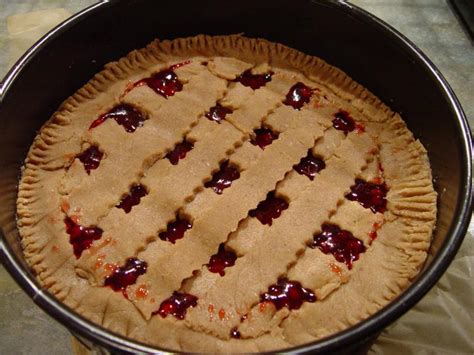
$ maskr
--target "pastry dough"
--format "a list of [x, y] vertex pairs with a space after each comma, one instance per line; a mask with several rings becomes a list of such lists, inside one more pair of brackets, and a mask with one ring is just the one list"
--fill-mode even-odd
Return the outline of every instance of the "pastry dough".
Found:
[[[265, 40], [239, 36], [203, 36], [155, 42], [109, 65], [66, 101], [37, 134], [28, 154], [19, 187], [18, 220], [25, 256], [43, 286], [67, 305], [94, 322], [120, 334], [145, 343], [178, 351], [270, 351], [314, 341], [349, 327], [373, 314], [403, 291], [424, 264], [436, 219], [436, 200], [427, 153], [399, 117], [370, 92], [322, 60]], [[280, 306], [268, 300], [284, 282], [286, 286], [312, 295], [297, 305]], [[117, 119], [103, 119], [121, 104], [139, 110], [142, 120], [130, 131]], [[364, 202], [346, 199], [358, 180], [385, 205], [374, 212]], [[279, 199], [281, 208], [266, 225], [249, 211], [262, 209], [267, 196]], [[329, 224], [345, 235], [339, 246], [315, 242]], [[120, 287], [107, 287], [126, 270], [127, 261], [141, 263], [140, 272]], [[165, 84], [177, 79], [169, 94], [161, 94], [146, 82], [157, 73], [166, 74]], [[147, 193], [134, 201], [128, 213], [117, 205], [139, 184]], [[220, 250], [234, 256], [221, 273], [213, 272], [209, 266]], [[299, 162], [309, 164], [305, 157], [325, 163], [310, 178], [295, 167]], [[173, 165], [167, 157], [184, 140], [191, 148]], [[100, 151], [91, 170], [86, 169], [81, 155], [92, 147]], [[234, 174], [220, 194], [210, 187], [228, 170]], [[219, 122], [207, 118], [216, 103], [229, 110]], [[90, 242], [72, 247], [73, 233], [95, 234]], [[254, 143], [259, 129], [273, 134], [263, 147]], [[171, 242], [163, 233], [174, 233], [181, 220], [189, 225]], [[181, 314], [168, 305], [180, 298], [185, 308]], [[357, 253], [348, 249], [352, 242], [360, 246]], [[301, 83], [301, 91], [295, 91], [295, 83]], [[249, 83], [259, 77], [262, 83]], [[247, 72], [249, 82], [241, 78]]]

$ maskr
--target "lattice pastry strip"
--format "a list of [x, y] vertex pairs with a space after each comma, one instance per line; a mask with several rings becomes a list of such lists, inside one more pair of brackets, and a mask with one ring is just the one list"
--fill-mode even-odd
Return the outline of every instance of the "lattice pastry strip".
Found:
[[[342, 285], [348, 282], [353, 273], [358, 271], [351, 268], [362, 260], [377, 237], [378, 230], [383, 226], [384, 214], [380, 213], [375, 213], [368, 208], [364, 208], [357, 202], [344, 199], [337, 209], [335, 213], [330, 216], [327, 223], [336, 226], [345, 232], [349, 232], [363, 243], [362, 252], [354, 261], [350, 263], [351, 269], [342, 261], [338, 261], [330, 252], [325, 254], [316, 246], [306, 247], [295, 264], [289, 267], [287, 274], [288, 279], [297, 280], [315, 293], [317, 300], [322, 301], [333, 292], [338, 290]], [[280, 310], [275, 315], [275, 309], [270, 305], [261, 304], [253, 308], [247, 320], [238, 328], [242, 336], [258, 336], [267, 332], [289, 315], [286, 309]], [[379, 161], [375, 155], [369, 158], [367, 165], [358, 176], [374, 176], [378, 183], [382, 178], [379, 167]], [[373, 154], [377, 151], [372, 149], [369, 153]], [[318, 230], [315, 235], [319, 234], [322, 230]]]
[[[400, 226], [396, 227], [397, 222], [386, 222], [378, 232], [378, 239], [354, 265], [351, 275], [351, 280], [341, 287], [323, 302], [303, 305], [300, 312], [293, 312], [280, 326], [288, 337], [294, 341], [304, 336], [316, 336], [320, 337], [345, 328], [357, 321], [364, 319], [370, 314], [375, 312], [389, 299], [399, 292], [399, 286], [394, 287], [386, 280], [398, 279], [404, 267], [394, 269], [386, 266], [392, 265], [393, 261], [399, 258], [405, 259], [403, 252], [394, 247], [387, 248], [382, 246], [386, 240], [400, 240]], [[341, 316], [336, 319], [331, 316], [331, 312], [341, 312]], [[347, 306], [346, 302], [350, 302], [353, 311], [349, 313], [345, 310]], [[367, 273], [362, 270], [378, 270], [374, 273]], [[324, 324], [324, 327], [316, 325], [316, 318], [318, 324]], [[314, 317], [307, 317], [311, 313]], [[302, 332], [298, 336], [297, 332]]]
[[[275, 220], [271, 226], [266, 228], [262, 236], [238, 259], [233, 267], [227, 269], [224, 277], [216, 279], [211, 290], [206, 283], [201, 290], [198, 283], [194, 282], [188, 292], [206, 300], [206, 304], [199, 304], [190, 311], [185, 321], [191, 326], [206, 330], [222, 338], [229, 338], [230, 330], [240, 324], [240, 317], [249, 311], [250, 307], [259, 302], [259, 295], [281, 275], [286, 274], [286, 266], [295, 260], [297, 254], [311, 238], [316, 228], [328, 219], [331, 211], [336, 209], [337, 204], [366, 163], [374, 144], [368, 135], [352, 135], [349, 139], [345, 140], [337, 151], [338, 155], [344, 156], [349, 151], [357, 151], [349, 163], [348, 158], [340, 158], [336, 155], [328, 161], [326, 167], [303, 192], [295, 191], [297, 197], [294, 201], [291, 194], [286, 196], [289, 201], [289, 208], [283, 212], [281, 216]], [[217, 310], [224, 309], [226, 317], [209, 323], [209, 303]], [[258, 237], [260, 233], [249, 233], [251, 237]], [[269, 255], [269, 257], [262, 263], [262, 255]], [[234, 294], [227, 294], [230, 289], [236, 290]], [[338, 184], [332, 184], [333, 179], [338, 179]], [[242, 238], [245, 238], [246, 232], [242, 232]]]
[[272, 80], [265, 85], [254, 92], [252, 96], [253, 101], [252, 105], [244, 105], [249, 95], [252, 90], [238, 83], [236, 89], [237, 95], [231, 95], [227, 96], [223, 103], [232, 107], [237, 106], [241, 108], [226, 118], [239, 129], [246, 133], [250, 133], [261, 124], [261, 117], [265, 117], [274, 108], [281, 104], [290, 87], [294, 81], [288, 76], [282, 73], [272, 75]]
[[[345, 328], [365, 318], [379, 309], [406, 287], [411, 277], [417, 273], [415, 265], [421, 265], [422, 255], [429, 249], [429, 243], [422, 237], [427, 235], [430, 226], [424, 223], [422, 229], [418, 230], [419, 221], [415, 216], [411, 218], [395, 217], [397, 205], [390, 202], [392, 196], [401, 192], [410, 196], [424, 196], [418, 205], [421, 213], [431, 194], [425, 189], [426, 181], [421, 175], [419, 180], [412, 178], [408, 179], [393, 168], [391, 161], [399, 148], [407, 143], [407, 137], [393, 133], [382, 133], [380, 125], [371, 123], [368, 128], [371, 133], [378, 136], [378, 141], [384, 141], [377, 163], [382, 168], [377, 172], [377, 167], [372, 167], [372, 172], [364, 172], [366, 181], [371, 176], [387, 178], [390, 185], [387, 207], [388, 211], [384, 213], [383, 223], [379, 226], [376, 232], [376, 238], [370, 247], [354, 265], [351, 275], [351, 281], [336, 291], [337, 297], [329, 297], [323, 302], [319, 304], [305, 304], [302, 309], [307, 309], [311, 312], [300, 312], [292, 314], [282, 322], [281, 327], [284, 331], [285, 336], [296, 342], [303, 337], [320, 337]], [[405, 162], [408, 166], [419, 161], [420, 155], [414, 154], [407, 154]], [[333, 312], [339, 312], [343, 316], [336, 320], [329, 316]], [[400, 125], [399, 118], [395, 117], [387, 124]], [[321, 328], [316, 325], [315, 319], [324, 321], [325, 327]], [[345, 300], [351, 300], [351, 312], [347, 312], [347, 305]], [[413, 239], [409, 242], [405, 241], [406, 235], [410, 235]], [[435, 198], [431, 198], [431, 204], [435, 204]], [[351, 208], [355, 208], [354, 202], [350, 202]], [[418, 236], [421, 243], [414, 242]], [[358, 234], [364, 238], [362, 231]], [[433, 210], [432, 206], [426, 210]], [[368, 272], [374, 270], [378, 272]]]
[[[273, 128], [280, 133], [281, 137], [285, 138], [289, 132], [293, 132], [294, 140], [288, 139], [288, 143], [285, 150], [281, 150], [282, 155], [292, 154], [292, 149], [299, 149], [299, 144], [309, 145], [312, 143], [307, 139], [313, 135], [305, 134], [300, 137], [295, 135], [296, 131], [313, 130], [317, 133], [313, 137], [317, 137], [320, 127], [327, 128], [329, 123], [326, 117], [307, 111], [296, 111], [286, 106], [280, 106], [272, 113], [267, 117], [264, 118], [264, 123]], [[264, 152], [254, 145], [246, 144], [236, 151], [231, 157], [231, 161], [239, 166], [242, 171], [248, 170], [253, 165], [260, 164], [259, 158], [263, 156]], [[205, 210], [214, 208], [214, 202], [220, 198], [211, 191], [206, 191], [197, 195], [194, 201], [183, 209], [184, 214], [193, 216]], [[272, 145], [277, 143], [281, 145], [279, 137]], [[271, 145], [267, 149], [273, 149]]]
[[227, 80], [234, 80], [237, 76], [253, 67], [253, 64], [246, 62], [236, 58], [230, 57], [226, 57], [216, 56], [209, 61], [208, 66], [210, 71], [217, 76]]
[[[188, 134], [187, 139], [194, 141], [194, 148], [176, 165], [172, 165], [168, 159], [164, 158], [148, 169], [145, 177], [141, 180], [141, 184], [148, 189], [148, 194], [141, 199], [139, 204], [133, 207], [127, 215], [121, 208], [115, 208], [101, 221], [100, 226], [105, 231], [102, 239], [111, 238], [110, 242], [105, 244], [98, 243], [82, 256], [78, 262], [79, 268], [94, 278], [95, 283], [101, 285], [105, 275], [110, 274], [110, 265], [121, 265], [129, 257], [135, 256], [137, 252], [144, 249], [148, 243], [157, 239], [159, 232], [163, 231], [168, 223], [176, 218], [176, 214], [188, 197], [193, 195], [194, 190], [202, 186], [202, 181], [209, 176], [209, 169], [217, 169], [220, 161], [226, 158], [228, 150], [236, 143], [242, 139], [242, 134], [231, 125], [225, 121], [219, 124], [213, 122], [202, 116], [196, 127]], [[215, 141], [213, 137], [219, 137], [220, 141]]]
[[[148, 241], [153, 240], [154, 231], [160, 223], [165, 226], [164, 220], [172, 218], [173, 205], [177, 210], [177, 204], [162, 197], [157, 201], [158, 210], [149, 206], [153, 201], [150, 196], [142, 207], [138, 206], [139, 215], [131, 213], [140, 225], [128, 224], [119, 211], [112, 211], [101, 224], [106, 233], [103, 238], [104, 242], [97, 243], [79, 261], [78, 273], [84, 277], [95, 277], [95, 283], [101, 284], [103, 277], [110, 272], [111, 266], [121, 264], [127, 255], [136, 255], [135, 250], [141, 250]], [[233, 156], [234, 162], [238, 164], [242, 161], [256, 161], [261, 151], [248, 144], [244, 149], [240, 149]], [[142, 179], [146, 186], [146, 180], [154, 181], [156, 186], [163, 181], [157, 176], [153, 176], [152, 172], [162, 168], [159, 162], [147, 171], [147, 177]], [[144, 96], [143, 91], [147, 94], [150, 89], [143, 87], [134, 90], [126, 96], [131, 96], [137, 101]], [[305, 116], [307, 127], [311, 127], [319, 122], [309, 115]], [[250, 98], [241, 104], [245, 107], [251, 107], [255, 106], [254, 98]], [[240, 84], [229, 89], [226, 96], [232, 95], [234, 91], [240, 87], [245, 87]], [[281, 115], [271, 121], [287, 122], [287, 116]], [[189, 133], [189, 137], [193, 140], [200, 139], [193, 136], [193, 132], [199, 130], [200, 124]], [[190, 160], [187, 166], [192, 169], [196, 162]], [[161, 170], [161, 175], [165, 176], [168, 170]], [[148, 107], [151, 111], [153, 102], [149, 102]], [[147, 101], [138, 101], [143, 107]], [[321, 116], [318, 121], [325, 123]], [[171, 180], [175, 179], [175, 175], [171, 174]], [[282, 82], [279, 87], [284, 86], [286, 82]], [[163, 190], [168, 190], [165, 183]], [[128, 235], [134, 235], [134, 238], [129, 238]], [[110, 254], [110, 250], [118, 251]], [[272, 113], [271, 117], [278, 116]], [[114, 238], [108, 238], [111, 234]], [[252, 157], [247, 156], [250, 152]], [[238, 105], [234, 103], [234, 108]], [[134, 105], [138, 106], [136, 101]], [[153, 222], [148, 223], [151, 219]]]
[[[314, 128], [309, 130], [303, 126], [298, 126], [280, 134], [279, 138], [270, 145], [266, 147], [258, 162], [244, 166], [239, 179], [233, 182], [232, 187], [226, 190], [222, 195], [218, 196], [209, 188], [202, 192], [194, 201], [184, 208], [183, 213], [192, 217], [193, 227], [187, 233], [184, 239], [178, 241], [173, 246], [168, 243], [164, 245], [153, 244], [138, 257], [144, 260], [155, 260], [156, 267], [150, 267], [147, 271], [139, 280], [149, 285], [150, 296], [160, 301], [164, 299], [180, 287], [182, 280], [190, 276], [194, 270], [198, 270], [204, 264], [222, 242], [226, 240], [229, 231], [235, 230], [239, 221], [274, 187], [275, 181], [282, 179], [286, 172], [290, 170], [294, 162], [299, 160], [314, 143], [316, 139], [322, 135], [323, 131], [317, 124], [313, 124]], [[156, 310], [156, 305], [141, 301], [136, 302], [146, 317]], [[193, 208], [194, 203], [200, 206], [203, 200], [213, 208]], [[299, 115], [298, 111], [294, 111], [295, 123]]]
[[[91, 122], [85, 122], [84, 117], [94, 117], [102, 108], [104, 104], [113, 106], [114, 100], [114, 94], [118, 96], [123, 89], [123, 83], [114, 83], [110, 88], [110, 96], [104, 97], [95, 97], [89, 100], [88, 105], [77, 106], [76, 99], [71, 99], [76, 105], [67, 104], [62, 110], [54, 114], [54, 122], [45, 127], [35, 140], [35, 144], [40, 148], [28, 156], [24, 166], [31, 171], [22, 181], [22, 188], [19, 192], [19, 200], [18, 211], [22, 216], [18, 223], [32, 238], [40, 240], [44, 243], [44, 237], [40, 237], [32, 231], [27, 232], [32, 223], [37, 224], [44, 218], [57, 218], [56, 214], [59, 203], [53, 203], [48, 200], [60, 198], [53, 195], [52, 191], [57, 191], [64, 173], [64, 168], [68, 167], [71, 161], [81, 150], [83, 133]], [[47, 197], [46, 201], [35, 197], [40, 193]], [[31, 242], [30, 238], [26, 238], [22, 241]], [[49, 182], [44, 186], [44, 180]], [[39, 250], [35, 248], [35, 254]], [[35, 185], [35, 190], [31, 187]]]
[[[52, 122], [40, 132], [42, 149], [27, 158], [27, 161], [33, 162], [46, 171], [67, 168], [71, 163], [75, 156], [79, 153], [84, 142], [84, 134], [88, 129], [91, 123], [105, 108], [109, 108], [113, 106], [117, 103], [117, 99], [123, 92], [126, 86], [121, 81], [109, 83], [107, 94], [98, 94], [94, 95], [94, 91], [98, 90], [97, 86], [103, 86], [110, 78], [98, 74], [97, 78], [99, 82], [93, 87], [82, 88], [74, 97], [70, 97], [63, 105], [59, 111], [54, 114], [54, 122]], [[148, 70], [138, 70], [132, 75], [130, 75], [130, 80], [138, 79], [143, 76], [147, 76]], [[150, 66], [149, 70], [155, 68], [159, 70], [163, 64]], [[87, 105], [81, 105], [80, 102], [87, 100]]]
[[[81, 223], [85, 225], [97, 224], [99, 218], [105, 216], [110, 209], [117, 203], [117, 198], [128, 191], [129, 184], [137, 180], [142, 169], [143, 162], [163, 155], [182, 139], [183, 135], [200, 116], [222, 96], [226, 87], [225, 81], [216, 77], [204, 69], [185, 85], [186, 89], [168, 98], [166, 102], [157, 105], [155, 101], [158, 95], [149, 89], [144, 90], [139, 101], [142, 106], [137, 108], [150, 113], [149, 119], [133, 133], [127, 132], [112, 120], [107, 120], [101, 125], [91, 130], [88, 140], [103, 150], [105, 157], [100, 163], [100, 168], [92, 171], [88, 175], [82, 163], [76, 158], [65, 177], [62, 192], [67, 196], [67, 200], [72, 212], [80, 216]], [[102, 191], [100, 200], [87, 191]], [[125, 103], [135, 104], [130, 96]], [[122, 167], [120, 174], [116, 174], [118, 166]]]
[[[262, 238], [267, 227], [261, 223], [258, 219], [249, 216], [239, 224], [239, 229], [230, 234], [226, 244], [231, 250], [235, 250], [240, 255], [244, 255], [252, 249], [254, 245]], [[310, 186], [313, 182], [308, 177], [299, 173], [294, 169], [286, 174], [284, 179], [278, 182], [275, 191], [277, 195], [287, 196], [294, 200]], [[324, 135], [317, 140], [315, 145], [310, 151], [318, 153], [314, 154], [321, 157], [325, 161], [329, 159], [333, 156], [333, 150], [340, 145], [346, 136], [337, 130], [330, 128], [325, 131]], [[285, 118], [286, 111], [281, 107], [282, 116], [273, 115], [266, 121], [270, 126], [279, 129], [287, 129], [289, 123]], [[322, 148], [327, 146], [328, 136], [332, 142], [330, 146], [334, 149], [328, 149]]]

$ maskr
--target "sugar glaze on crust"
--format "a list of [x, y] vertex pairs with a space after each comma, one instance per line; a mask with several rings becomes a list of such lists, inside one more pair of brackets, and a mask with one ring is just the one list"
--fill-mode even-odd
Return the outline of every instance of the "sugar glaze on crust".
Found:
[[[418, 273], [427, 255], [436, 218], [436, 198], [427, 154], [421, 143], [413, 138], [402, 119], [375, 96], [338, 69], [321, 60], [282, 45], [239, 36], [200, 36], [152, 43], [109, 65], [66, 101], [38, 133], [28, 153], [18, 191], [18, 224], [26, 257], [41, 284], [65, 304], [92, 321], [122, 335], [154, 346], [183, 351], [269, 351], [307, 343], [344, 329], [370, 316], [400, 294]], [[147, 85], [132, 85], [172, 67], [183, 89], [168, 96], [159, 95]], [[375, 212], [358, 201], [346, 198], [357, 181], [367, 182], [366, 189], [386, 189], [384, 207]], [[116, 119], [107, 119], [91, 129], [92, 122], [120, 105], [138, 109], [143, 119], [130, 131]], [[292, 299], [282, 306], [270, 300], [283, 286], [312, 294], [299, 304]], [[358, 240], [358, 254], [331, 249], [324, 237], [340, 238], [345, 246]], [[135, 185], [146, 190], [128, 212], [118, 207]], [[80, 157], [95, 146], [101, 153], [97, 168], [87, 171]], [[75, 255], [71, 239], [96, 232], [89, 245]], [[262, 76], [263, 84], [256, 89], [244, 85], [240, 75], [248, 73]], [[220, 193], [216, 193], [215, 177], [231, 173], [234, 168], [233, 179]], [[126, 266], [141, 272], [122, 285], [111, 276], [126, 272]], [[303, 84], [297, 93], [308, 98], [292, 104], [290, 92], [296, 83]], [[172, 164], [168, 155], [183, 143], [184, 156]], [[187, 307], [181, 314], [169, 305], [178, 300]], [[220, 273], [211, 271], [219, 262], [229, 261]], [[219, 123], [209, 117], [225, 116]], [[227, 113], [214, 109], [220, 106], [229, 109]]]

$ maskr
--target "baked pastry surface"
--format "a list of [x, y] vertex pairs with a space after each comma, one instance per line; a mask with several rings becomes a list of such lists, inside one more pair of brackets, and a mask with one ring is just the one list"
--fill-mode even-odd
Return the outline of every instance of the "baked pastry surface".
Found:
[[94, 322], [133, 339], [168, 349], [190, 351], [260, 351], [281, 349], [313, 341], [349, 327], [370, 316], [402, 292], [421, 269], [427, 255], [436, 218], [436, 198], [427, 153], [400, 118], [365, 88], [322, 60], [275, 43], [238, 36], [203, 36], [155, 42], [109, 65], [66, 101], [37, 134], [28, 155], [19, 187], [18, 220], [25, 255], [42, 285], [68, 306]]

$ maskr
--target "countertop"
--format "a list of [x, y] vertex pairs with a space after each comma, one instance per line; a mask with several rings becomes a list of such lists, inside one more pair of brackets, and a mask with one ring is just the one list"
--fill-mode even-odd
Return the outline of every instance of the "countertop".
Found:
[[[397, 29], [411, 40], [432, 60], [449, 82], [464, 108], [472, 130], [474, 124], [474, 47], [447, 1], [439, 0], [352, 0], [353, 4], [357, 5], [379, 17]], [[26, 294], [20, 289], [5, 270], [0, 265], [0, 354], [72, 354], [71, 345], [71, 337], [67, 330], [48, 316], [28, 298]], [[7, 18], [12, 15], [46, 9], [63, 8], [71, 13], [75, 13], [96, 2], [91, 0], [0, 0], [0, 79], [4, 76], [9, 69], [11, 53], [9, 33], [7, 27]], [[386, 330], [370, 352], [385, 353], [384, 346], [391, 344], [396, 353], [417, 352], [408, 344], [404, 344], [402, 338], [398, 343], [397, 338], [403, 337], [404, 331], [402, 325], [410, 322], [410, 317], [423, 312], [443, 290], [443, 285], [451, 283], [450, 275], [445, 275], [429, 294], [411, 311], [401, 318]], [[474, 345], [470, 335], [459, 334], [443, 343], [443, 337], [432, 337], [433, 347], [430, 352], [437, 352], [444, 347], [445, 353], [459, 353], [460, 344], [464, 344], [474, 352]], [[462, 259], [473, 257], [473, 237], [474, 226], [471, 220], [470, 231], [451, 269]], [[467, 312], [467, 321], [473, 324], [472, 317], [473, 308], [471, 303]], [[472, 282], [464, 292], [473, 295]], [[463, 276], [472, 278], [472, 270], [468, 269]]]

